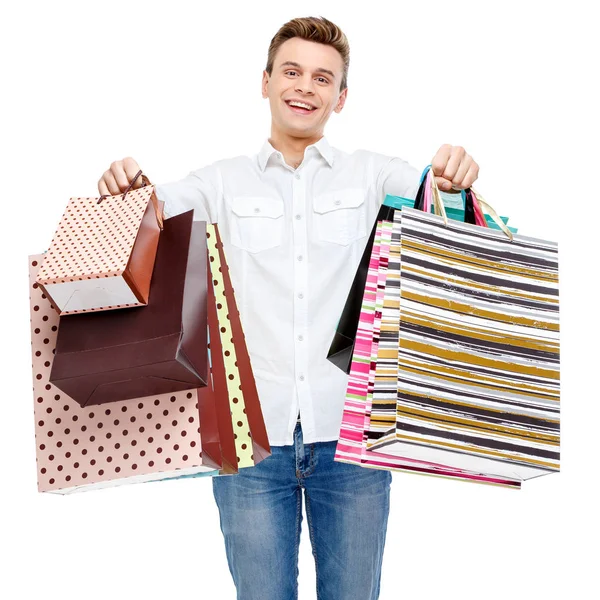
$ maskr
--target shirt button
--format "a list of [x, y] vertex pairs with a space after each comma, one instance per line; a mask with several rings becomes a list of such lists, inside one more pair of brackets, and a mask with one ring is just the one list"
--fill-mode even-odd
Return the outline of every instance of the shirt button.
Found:
[[305, 296], [301, 293], [299, 293], [298, 296], [299, 299], [303, 299], [304, 297]]
[[299, 214], [298, 214], [295, 216], [296, 220], [300, 220], [301, 219], [301, 215]]
[[296, 173], [295, 176], [296, 179], [300, 179], [301, 175], [298, 173]]
[[254, 213], [258, 213], [260, 212], [260, 208], [255, 208], [254, 211]]
[[297, 341], [303, 341], [303, 339], [304, 339], [302, 335], [299, 335], [297, 339], [299, 340]]
[[302, 261], [303, 260], [303, 256], [301, 255], [300, 254], [297, 258], [298, 261]]
[[304, 381], [305, 377], [302, 375], [300, 375], [299, 378], [300, 381]]
[[340, 205], [341, 203], [342, 202], [338, 199], [339, 200], [335, 200], [334, 204], [336, 205]]

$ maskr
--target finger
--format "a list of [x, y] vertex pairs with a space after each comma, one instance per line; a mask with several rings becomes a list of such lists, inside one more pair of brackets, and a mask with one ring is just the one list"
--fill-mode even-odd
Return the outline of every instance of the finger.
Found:
[[464, 185], [463, 181], [473, 163], [473, 159], [466, 153], [459, 165], [456, 173], [452, 180], [452, 185], [457, 189], [466, 189], [469, 185]]
[[98, 188], [100, 195], [111, 195], [105, 181], [103, 176], [103, 178], [99, 180], [98, 184]]
[[[131, 157], [123, 158], [123, 168], [125, 172], [127, 179], [129, 183], [133, 180], [136, 175], [140, 170], [138, 163]], [[132, 187], [135, 189], [142, 187], [142, 176], [140, 175], [137, 179]]]
[[477, 180], [479, 171], [479, 166], [474, 161], [469, 168], [469, 169], [463, 180], [462, 189], [466, 189], [471, 187], [476, 180]]
[[105, 183], [108, 189], [108, 193], [113, 196], [117, 195], [121, 193], [118, 185], [112, 171], [108, 170], [110, 171], [106, 171], [103, 177]]
[[451, 181], [448, 180], [442, 177], [436, 177], [435, 180], [439, 189], [444, 191], [448, 191], [451, 189], [452, 185]]
[[128, 182], [127, 176], [123, 167], [123, 161], [115, 161], [110, 165], [110, 170], [120, 191], [116, 193], [124, 192], [129, 185], [129, 180]]
[[441, 174], [444, 178], [449, 180], [449, 182], [453, 180], [457, 172], [461, 162], [466, 153], [464, 149], [460, 146], [456, 146], [452, 148], [451, 154], [444, 170]]
[[451, 155], [452, 146], [448, 144], [443, 144], [440, 148], [432, 160], [432, 164], [431, 168], [434, 175], [438, 176], [442, 176], [446, 167], [448, 161]]

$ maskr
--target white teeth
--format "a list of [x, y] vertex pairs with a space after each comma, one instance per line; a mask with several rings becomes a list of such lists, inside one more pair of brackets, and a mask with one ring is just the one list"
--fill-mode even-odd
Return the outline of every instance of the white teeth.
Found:
[[308, 109], [309, 110], [313, 110], [313, 107], [307, 104], [302, 103], [293, 101], [287, 103], [292, 106], [296, 106]]

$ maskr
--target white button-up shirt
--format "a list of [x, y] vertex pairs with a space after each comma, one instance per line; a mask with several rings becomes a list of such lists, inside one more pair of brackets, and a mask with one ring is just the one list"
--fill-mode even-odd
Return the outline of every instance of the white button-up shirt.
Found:
[[337, 440], [341, 422], [348, 376], [326, 358], [348, 292], [380, 206], [387, 193], [415, 199], [421, 172], [401, 159], [363, 150], [347, 153], [331, 147], [324, 136], [318, 142], [307, 147], [301, 164], [295, 169], [286, 164], [282, 154], [266, 140], [257, 155], [224, 159], [194, 171], [181, 180], [156, 186], [157, 197], [165, 202], [165, 212], [169, 217], [194, 208], [195, 219], [218, 223], [224, 246], [269, 438], [271, 445], [293, 445], [293, 432], [300, 412], [305, 443]]

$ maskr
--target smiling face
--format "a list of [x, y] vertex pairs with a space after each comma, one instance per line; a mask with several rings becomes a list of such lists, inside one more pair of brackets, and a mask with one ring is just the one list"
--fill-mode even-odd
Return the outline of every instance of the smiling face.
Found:
[[295, 37], [288, 40], [281, 45], [275, 57], [271, 76], [265, 71], [263, 72], [262, 91], [263, 98], [269, 98], [272, 120], [272, 137], [277, 138], [284, 136], [299, 138], [319, 138], [323, 135], [324, 127], [333, 111], [340, 113], [346, 100], [347, 88], [340, 92], [340, 85], [343, 73], [342, 57], [336, 49], [330, 46]]

